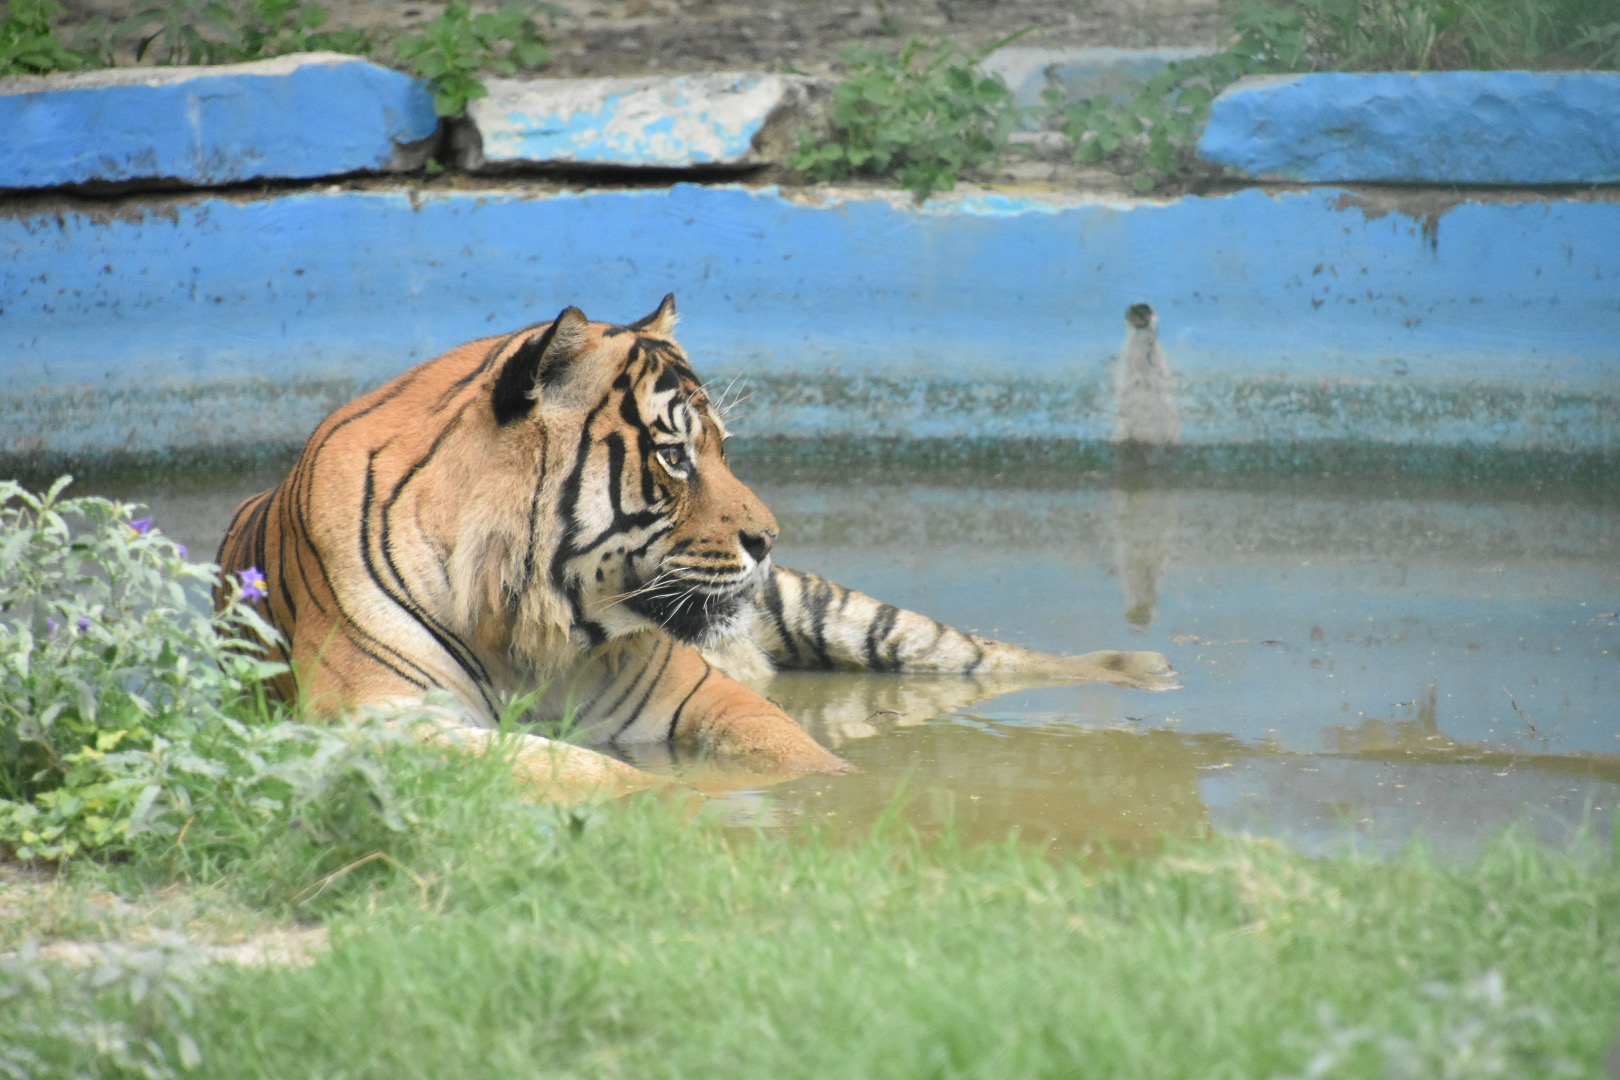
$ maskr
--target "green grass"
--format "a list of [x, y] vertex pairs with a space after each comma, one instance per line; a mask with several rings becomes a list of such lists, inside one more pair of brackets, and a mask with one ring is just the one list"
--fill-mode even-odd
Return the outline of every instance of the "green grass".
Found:
[[[1435, 866], [1415, 851], [1392, 865], [1356, 857], [1314, 861], [1271, 844], [1220, 838], [1146, 859], [1087, 865], [1012, 846], [925, 848], [895, 830], [851, 847], [808, 833], [733, 834], [648, 799], [584, 812], [537, 809], [512, 800], [497, 775], [442, 774], [417, 786], [439, 789], [414, 845], [355, 871], [365, 879], [328, 910], [334, 948], [311, 968], [191, 971], [172, 954], [135, 1003], [129, 975], [98, 990], [64, 979], [0, 1005], [0, 1030], [37, 1032], [26, 1048], [59, 1069], [110, 1075], [82, 1041], [49, 1033], [37, 1017], [90, 1014], [162, 1049], [158, 1062], [200, 1061], [199, 1075], [243, 1077], [802, 1076], [1456, 1077], [1595, 1075], [1620, 1001], [1620, 875], [1607, 855], [1549, 852], [1507, 837], [1466, 867]], [[269, 876], [282, 893], [298, 868], [260, 865], [240, 873]], [[151, 1004], [171, 982], [189, 1009]]]

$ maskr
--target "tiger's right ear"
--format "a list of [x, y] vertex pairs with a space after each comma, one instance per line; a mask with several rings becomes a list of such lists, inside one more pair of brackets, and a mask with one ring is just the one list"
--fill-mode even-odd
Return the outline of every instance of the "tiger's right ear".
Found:
[[645, 331], [661, 337], [669, 337], [674, 328], [677, 317], [673, 292], [665, 295], [656, 311], [630, 324], [630, 330]]
[[588, 319], [578, 307], [569, 306], [543, 332], [524, 341], [506, 360], [494, 384], [492, 406], [497, 423], [503, 426], [528, 416], [545, 389], [560, 383], [583, 353], [588, 340]]

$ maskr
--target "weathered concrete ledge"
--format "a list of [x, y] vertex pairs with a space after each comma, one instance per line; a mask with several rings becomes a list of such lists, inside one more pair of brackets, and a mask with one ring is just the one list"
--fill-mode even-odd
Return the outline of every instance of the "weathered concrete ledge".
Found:
[[1198, 148], [1199, 156], [1250, 178], [1325, 183], [1368, 182], [1513, 185], [1620, 183], [1620, 72], [1457, 71], [1432, 73], [1318, 74], [1254, 77], [1238, 81], [1216, 98]]
[[567, 79], [487, 79], [488, 96], [470, 103], [467, 123], [458, 125], [455, 136], [457, 165], [466, 170], [555, 164], [681, 168], [697, 166], [753, 166], [779, 162], [795, 147], [799, 128], [816, 123], [817, 110], [831, 94], [832, 80], [754, 72], [671, 77]]
[[0, 188], [26, 189], [75, 184], [165, 180], [194, 185], [218, 185], [258, 179], [307, 179], [358, 172], [415, 170], [423, 165], [438, 124], [429, 90], [421, 81], [353, 56], [315, 52], [253, 63], [217, 67], [111, 69], [80, 74], [0, 79]]
[[1130, 305], [1151, 304], [1183, 447], [1358, 446], [1610, 456], [1620, 450], [1620, 200], [1372, 194], [1336, 189], [1114, 202], [972, 194], [915, 207], [906, 196], [832, 191], [795, 199], [768, 188], [677, 187], [545, 194], [517, 189], [313, 191], [264, 198], [166, 197], [107, 206], [59, 201], [0, 218], [0, 444], [11, 457], [58, 460], [297, 444], [332, 406], [457, 343], [550, 317], [569, 303], [610, 321], [636, 317], [674, 290], [682, 312], [681, 335], [700, 371], [744, 401], [734, 416], [739, 434], [804, 439], [1107, 443], [1113, 435]]
[[[432, 148], [437, 125], [427, 84], [361, 59], [335, 54], [307, 54], [227, 67], [117, 69], [81, 74], [0, 80], [0, 190], [147, 182], [199, 186], [420, 169]], [[1263, 180], [1518, 185], [1620, 183], [1620, 73], [1447, 72], [1426, 74], [1319, 74], [1243, 79], [1217, 98], [1199, 153], [1239, 175]], [[745, 168], [785, 162], [804, 128], [821, 124], [832, 83], [807, 77], [757, 73], [625, 79], [496, 79], [453, 131], [455, 161], [469, 172], [534, 167]], [[1207, 50], [1046, 49], [1009, 46], [986, 59], [984, 67], [1005, 77], [1023, 104], [1036, 104], [1052, 88], [1069, 99], [1123, 93], [1130, 80]]]

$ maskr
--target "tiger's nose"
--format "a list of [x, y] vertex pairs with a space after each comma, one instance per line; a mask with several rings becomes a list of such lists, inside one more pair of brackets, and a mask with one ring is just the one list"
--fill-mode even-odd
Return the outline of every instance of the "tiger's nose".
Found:
[[757, 532], [739, 532], [739, 541], [743, 549], [756, 562], [763, 562], [773, 546], [778, 534], [776, 530]]

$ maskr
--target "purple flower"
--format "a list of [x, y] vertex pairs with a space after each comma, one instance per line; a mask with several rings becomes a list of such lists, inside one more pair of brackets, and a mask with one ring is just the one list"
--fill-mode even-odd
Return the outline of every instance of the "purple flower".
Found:
[[74, 622], [79, 632], [86, 632], [90, 629], [91, 621], [88, 617], [81, 616]]
[[264, 599], [267, 595], [264, 585], [265, 580], [263, 575], [257, 567], [250, 567], [238, 573], [242, 588], [242, 595], [244, 599], [255, 600]]
[[151, 529], [154, 519], [150, 517], [145, 518], [132, 521], [130, 525], [134, 532], [140, 535], [145, 535]]
[[179, 555], [183, 560], [189, 558], [188, 551], [185, 545], [177, 542], [175, 545]]
[[54, 637], [60, 631], [60, 623], [53, 618], [47, 617], [45, 620], [50, 636]]

